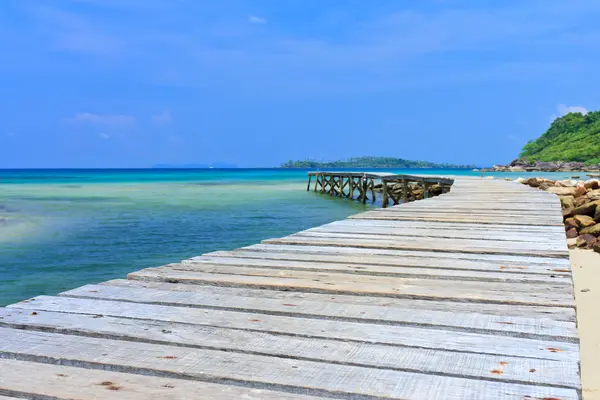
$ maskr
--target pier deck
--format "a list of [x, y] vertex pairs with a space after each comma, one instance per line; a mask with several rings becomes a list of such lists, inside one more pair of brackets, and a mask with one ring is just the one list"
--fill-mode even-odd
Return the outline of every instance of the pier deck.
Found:
[[299, 399], [338, 398], [361, 399], [578, 399], [580, 394], [579, 351], [571, 275], [559, 200], [554, 195], [510, 182], [487, 179], [456, 179], [450, 192], [437, 197], [359, 214], [347, 219], [237, 250], [214, 252], [177, 263], [130, 273], [127, 279], [88, 285], [54, 296], [41, 296], [0, 309], [0, 399], [22, 398], [47, 399]]

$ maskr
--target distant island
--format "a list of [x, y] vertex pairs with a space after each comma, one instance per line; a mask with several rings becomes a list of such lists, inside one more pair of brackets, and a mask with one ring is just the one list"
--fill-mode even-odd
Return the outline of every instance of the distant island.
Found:
[[444, 163], [436, 163], [425, 161], [419, 161], [390, 157], [355, 157], [344, 160], [332, 161], [298, 160], [296, 161], [291, 160], [281, 164], [281, 168], [395, 168], [399, 169], [420, 168], [447, 169], [468, 169], [477, 168], [473, 165], [460, 165]]
[[580, 113], [569, 113], [554, 120], [547, 131], [535, 140], [529, 141], [523, 148], [518, 158], [512, 161], [508, 166], [493, 166], [492, 171], [510, 171], [514, 172], [527, 171], [557, 171], [561, 172], [578, 171], [600, 171], [600, 110], [584, 114]]

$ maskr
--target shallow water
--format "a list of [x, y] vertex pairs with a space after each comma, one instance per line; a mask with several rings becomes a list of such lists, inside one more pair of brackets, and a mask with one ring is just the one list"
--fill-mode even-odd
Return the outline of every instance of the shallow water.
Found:
[[[371, 206], [306, 192], [306, 171], [298, 170], [24, 170], [0, 171], [0, 306], [42, 294], [53, 294], [88, 283], [126, 277], [127, 272], [177, 261], [211, 251], [229, 249], [256, 243], [267, 238], [281, 236], [343, 218], [362, 211]], [[402, 170], [393, 172], [412, 173], [479, 175], [469, 171]], [[516, 174], [497, 174], [515, 179]], [[556, 178], [566, 175], [552, 174]]]

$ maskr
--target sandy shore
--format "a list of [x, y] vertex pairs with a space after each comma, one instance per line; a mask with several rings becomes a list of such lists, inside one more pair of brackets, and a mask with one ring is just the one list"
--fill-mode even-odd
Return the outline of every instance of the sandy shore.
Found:
[[587, 250], [573, 249], [570, 253], [574, 279], [578, 326], [581, 342], [581, 368], [584, 400], [600, 400], [600, 312], [599, 308], [600, 302], [600, 254]]

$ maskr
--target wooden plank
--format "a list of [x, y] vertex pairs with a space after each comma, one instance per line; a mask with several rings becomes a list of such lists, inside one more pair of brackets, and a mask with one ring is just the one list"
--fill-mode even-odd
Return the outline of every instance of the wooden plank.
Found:
[[[458, 238], [440, 237], [434, 238], [427, 236], [422, 237], [408, 236], [401, 239], [402, 242], [415, 243], [429, 243], [434, 250], [436, 245], [431, 245], [431, 242], [437, 243], [463, 245], [471, 247], [479, 246], [477, 247], [500, 249], [511, 249], [520, 251], [526, 254], [541, 252], [547, 253], [555, 251], [562, 251], [563, 254], [568, 254], [568, 249], [564, 240], [551, 242], [530, 242], [507, 240], [487, 240], [476, 238]], [[344, 238], [356, 240], [363, 239], [371, 241], [393, 242], [398, 240], [397, 236], [386, 234], [365, 234], [350, 232], [323, 232], [310, 230], [301, 232], [285, 237], [337, 238], [344, 239]]]
[[[462, 313], [492, 314], [535, 318], [539, 317], [566, 321], [575, 322], [575, 309], [563, 307], [531, 306], [460, 302], [424, 300], [412, 299], [384, 298], [361, 296], [339, 295], [260, 289], [254, 289], [230, 287], [191, 285], [184, 285], [162, 282], [126, 280], [113, 280], [103, 283], [103, 285], [137, 288], [146, 288], [170, 291], [200, 292], [213, 297], [246, 297], [278, 299], [283, 303], [293, 303], [298, 299], [303, 299], [326, 303], [337, 303], [351, 307], [355, 305], [384, 306], [390, 308], [429, 310], [440, 311], [446, 311], [450, 309], [455, 312]], [[91, 284], [80, 289], [63, 293], [63, 295], [79, 297], [89, 297], [96, 291]]]
[[[358, 285], [365, 284], [378, 284], [388, 288], [394, 286], [399, 287], [408, 286], [433, 288], [437, 289], [442, 286], [449, 286], [443, 279], [433, 279], [413, 277], [395, 277], [371, 275], [360, 275], [334, 271], [315, 273], [299, 270], [236, 266], [226, 266], [219, 264], [191, 263], [170, 264], [162, 267], [149, 268], [148, 271], [163, 274], [187, 272], [227, 275], [237, 275], [261, 277], [276, 277], [282, 279], [303, 279], [318, 278], [324, 282], [331, 281]], [[553, 283], [520, 282], [516, 285], [512, 282], [501, 282], [474, 280], [453, 280], [452, 286], [460, 290], [477, 290], [493, 292], [500, 292], [520, 295], [524, 292], [552, 291], [558, 294], [571, 295], [571, 287], [558, 279]]]
[[454, 231], [481, 231], [490, 230], [495, 232], [528, 233], [532, 235], [545, 234], [554, 236], [555, 235], [564, 235], [564, 227], [557, 226], [513, 225], [503, 225], [464, 223], [425, 221], [365, 220], [357, 219], [348, 219], [344, 220], [338, 221], [323, 226], [339, 225], [344, 226], [363, 226], [416, 229], [418, 228], [431, 229], [446, 229]]
[[[0, 359], [0, 370], [2, 374], [0, 381], [0, 392], [9, 393], [19, 398], [52, 399], [66, 399], [123, 400], [161, 400], [204, 399], [287, 400], [315, 400], [323, 398], [300, 394], [254, 388], [180, 379], [90, 369], [15, 360]], [[5, 396], [0, 396], [0, 399], [10, 399]]]
[[[351, 247], [318, 246], [298, 245], [282, 245], [258, 244], [242, 248], [239, 250], [264, 253], [277, 252], [283, 252], [295, 254], [319, 254], [344, 255], [354, 257], [369, 256], [370, 254], [372, 262], [381, 261], [389, 262], [394, 258], [412, 258], [420, 260], [429, 259], [442, 263], [446, 259], [455, 264], [458, 261], [468, 260], [495, 263], [499, 265], [514, 266], [541, 266], [551, 268], [569, 269], [570, 265], [569, 260], [560, 258], [552, 258], [528, 256], [519, 256], [500, 254], [462, 253], [436, 252], [429, 251], [409, 250], [371, 249]], [[526, 271], [530, 268], [526, 268], [521, 271]]]
[[449, 231], [432, 228], [392, 228], [392, 227], [337, 225], [326, 225], [319, 227], [310, 229], [298, 233], [314, 232], [331, 233], [340, 233], [370, 235], [386, 235], [393, 236], [395, 240], [402, 240], [402, 237], [419, 237], [440, 238], [469, 239], [517, 242], [538, 243], [560, 245], [565, 243], [565, 239], [562, 235], [550, 234], [539, 235], [523, 232], [504, 232], [492, 231], [486, 232], [482, 231], [460, 230]]
[[351, 216], [348, 218], [355, 219], [369, 219], [392, 220], [406, 220], [444, 222], [462, 222], [486, 224], [521, 225], [536, 225], [561, 226], [563, 221], [553, 220], [549, 221], [542, 218], [521, 218], [509, 219], [498, 217], [471, 215], [427, 215], [414, 214], [408, 213], [404, 215], [399, 213], [387, 213], [384, 211], [371, 211]]
[[571, 274], [563, 272], [559, 275], [526, 274], [514, 273], [496, 268], [492, 271], [480, 271], [431, 268], [420, 268], [389, 266], [375, 266], [360, 264], [353, 264], [329, 263], [312, 261], [308, 262], [273, 259], [264, 259], [233, 257], [218, 257], [204, 256], [187, 261], [183, 261], [181, 265], [192, 264], [207, 264], [215, 267], [224, 266], [254, 267], [265, 268], [319, 272], [329, 272], [353, 274], [382, 276], [397, 277], [439, 279], [464, 280], [499, 281], [521, 283], [519, 282], [553, 283], [568, 285], [572, 285]]
[[[323, 303], [309, 299], [297, 299], [292, 303], [283, 303], [280, 299], [246, 297], [242, 298], [231, 298], [217, 297], [201, 292], [184, 292], [162, 291], [151, 289], [139, 289], [108, 286], [98, 286], [92, 289], [76, 290], [65, 293], [70, 296], [123, 301], [138, 303], [200, 307], [277, 315], [345, 320], [384, 324], [434, 326], [441, 326], [458, 330], [479, 331], [483, 333], [493, 332], [499, 334], [534, 337], [552, 337], [567, 340], [576, 340], [577, 336], [575, 323], [567, 321], [560, 321], [547, 318], [532, 318], [502, 315], [489, 315], [478, 313], [461, 313], [451, 309], [441, 311], [412, 309], [403, 309], [384, 306], [376, 306], [355, 304], [351, 307], [338, 303]], [[39, 307], [40, 299], [32, 302], [18, 303], [20, 307]], [[48, 301], [46, 296], [40, 296], [41, 300]], [[53, 300], [70, 304], [67, 300]]]
[[[280, 335], [268, 333], [185, 324], [152, 322], [110, 317], [87, 316], [39, 311], [32, 317], [30, 310], [10, 310], [10, 315], [4, 311], [1, 323], [5, 326], [21, 329], [26, 328], [62, 334], [76, 334], [81, 336], [209, 349], [322, 362], [416, 372], [422, 372], [450, 376], [459, 376], [529, 384], [534, 383], [555, 385], [579, 388], [578, 363], [543, 359], [468, 353], [458, 353], [449, 351], [401, 347], [392, 347], [386, 345]], [[496, 368], [500, 362], [511, 366], [504, 369], [503, 374], [489, 374], [490, 370]], [[454, 358], [454, 364], [435, 364], [431, 360]], [[530, 373], [531, 368], [546, 373], [542, 374]]]
[[124, 318], [142, 321], [191, 324], [201, 326], [219, 327], [302, 337], [340, 340], [363, 343], [383, 344], [397, 346], [513, 356], [565, 361], [578, 361], [578, 344], [552, 339], [533, 339], [502, 335], [457, 331], [427, 327], [365, 323], [336, 320], [304, 318], [263, 314], [253, 312], [233, 311], [170, 306], [140, 303], [133, 306], [116, 301], [92, 299], [57, 297], [39, 297], [36, 304], [19, 303], [10, 307], [7, 312], [19, 309], [61, 313], [77, 315], [86, 315], [92, 319], [99, 316]]
[[269, 239], [262, 241], [262, 243], [269, 244], [284, 244], [328, 246], [388, 249], [428, 250], [448, 252], [471, 253], [501, 254], [514, 255], [534, 255], [542, 257], [563, 258], [568, 258], [568, 251], [565, 244], [548, 250], [521, 249], [504, 245], [500, 242], [490, 244], [479, 241], [466, 239], [460, 240], [445, 239], [427, 240], [412, 238], [406, 238], [402, 241], [394, 240], [377, 240], [370, 238], [359, 239], [345, 238], [338, 238], [331, 236], [320, 237], [314, 236], [291, 235], [283, 238]]
[[[559, 398], [578, 399], [577, 390], [568, 388], [507, 383], [457, 377], [437, 376], [418, 373], [333, 364], [203, 349], [198, 349], [74, 336], [40, 332], [24, 331], [16, 332], [12, 329], [0, 328], [0, 352], [11, 357], [38, 360], [54, 359], [67, 366], [77, 365], [89, 367], [100, 365], [102, 369], [118, 369], [124, 372], [152, 374], [161, 377], [177, 377], [205, 381], [229, 381], [250, 384], [261, 384], [270, 389], [275, 388], [298, 390], [306, 390], [319, 395], [357, 395], [399, 398], [445, 399], [449, 397], [474, 398], [481, 395], [511, 398], [554, 396]], [[436, 364], [449, 363], [444, 359], [431, 358], [429, 363]], [[510, 366], [505, 366], [500, 359], [495, 369], [508, 370]], [[487, 372], [491, 375], [497, 375], [493, 369]]]

